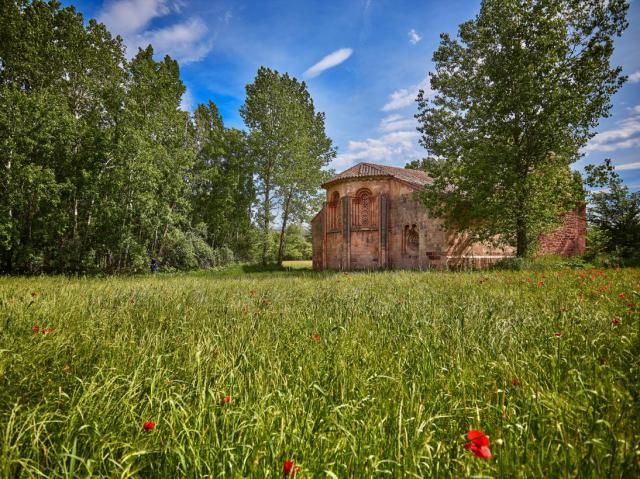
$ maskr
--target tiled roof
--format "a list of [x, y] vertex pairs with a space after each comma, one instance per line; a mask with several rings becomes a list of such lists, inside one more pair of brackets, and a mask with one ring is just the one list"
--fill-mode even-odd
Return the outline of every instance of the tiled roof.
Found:
[[353, 178], [376, 177], [392, 177], [420, 188], [433, 182], [426, 172], [418, 170], [414, 170], [396, 167], [367, 163], [363, 162], [356, 165], [333, 177], [321, 186], [326, 186], [332, 183]]

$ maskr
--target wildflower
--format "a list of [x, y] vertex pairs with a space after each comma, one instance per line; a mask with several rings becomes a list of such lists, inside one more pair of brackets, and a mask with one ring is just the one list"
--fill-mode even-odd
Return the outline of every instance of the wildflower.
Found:
[[41, 331], [43, 335], [52, 334], [55, 330], [52, 328], [48, 327]]
[[34, 325], [32, 328], [32, 332], [35, 333], [39, 333], [40, 331], [40, 326], [38, 325]]
[[554, 337], [561, 337], [562, 335], [562, 333], [560, 332], [555, 332], [553, 333]]
[[519, 386], [521, 383], [519, 379], [514, 377], [514, 378], [511, 379], [511, 384], [514, 386]]
[[36, 291], [31, 291], [31, 297], [35, 298], [38, 294]]
[[491, 452], [489, 448], [490, 442], [490, 438], [483, 432], [479, 430], [470, 430], [467, 435], [470, 442], [466, 443], [464, 446], [465, 449], [469, 449], [477, 457], [485, 459], [490, 459], [492, 456]]
[[544, 282], [543, 281], [540, 281], [537, 283], [537, 287], [540, 288], [544, 286]]
[[611, 322], [614, 326], [618, 326], [621, 322], [620, 319], [616, 318], [611, 321]]
[[144, 430], [147, 431], [151, 431], [155, 429], [156, 427], [156, 423], [152, 421], [145, 421], [143, 425]]
[[223, 398], [222, 403], [223, 405], [228, 404], [231, 402], [231, 395], [227, 395]]
[[319, 334], [315, 334], [313, 335], [312, 335], [311, 339], [316, 342], [320, 341], [321, 338]]
[[618, 294], [618, 296], [620, 299], [624, 299], [625, 298], [625, 294], [626, 293], [622, 292]]
[[629, 308], [634, 308], [635, 306], [635, 304], [633, 303], [627, 303], [626, 307], [627, 306]]
[[293, 477], [299, 472], [300, 468], [299, 466], [296, 466], [294, 461], [289, 459], [283, 462], [283, 472], [285, 476], [289, 477]]

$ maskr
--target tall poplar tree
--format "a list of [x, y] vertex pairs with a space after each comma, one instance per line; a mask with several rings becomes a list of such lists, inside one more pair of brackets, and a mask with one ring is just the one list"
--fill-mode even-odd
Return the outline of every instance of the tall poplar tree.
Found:
[[282, 209], [282, 225], [279, 244], [278, 262], [281, 263], [284, 251], [284, 237], [290, 217], [304, 211], [304, 204], [310, 204], [326, 174], [323, 170], [335, 155], [335, 150], [324, 129], [324, 114], [316, 112], [311, 98], [304, 82], [261, 66], [253, 83], [246, 86], [247, 96], [240, 112], [250, 130], [249, 137], [250, 150], [255, 162], [259, 194], [261, 198], [260, 209], [262, 236], [262, 262], [267, 264], [274, 205]]
[[580, 179], [570, 170], [570, 165], [581, 157], [580, 150], [592, 136], [600, 118], [608, 116], [611, 105], [610, 98], [624, 82], [620, 67], [612, 66], [610, 61], [614, 48], [614, 37], [619, 36], [627, 26], [626, 15], [629, 4], [624, 0], [483, 0], [478, 17], [460, 25], [457, 39], [442, 33], [440, 46], [434, 54], [435, 72], [431, 74], [432, 99], [421, 90], [417, 99], [421, 141], [431, 157], [424, 163], [434, 182], [424, 193], [424, 202], [433, 215], [444, 218], [446, 225], [466, 232], [475, 240], [495, 240], [515, 246], [520, 257], [531, 253], [539, 234], [554, 226], [565, 211], [583, 201]]

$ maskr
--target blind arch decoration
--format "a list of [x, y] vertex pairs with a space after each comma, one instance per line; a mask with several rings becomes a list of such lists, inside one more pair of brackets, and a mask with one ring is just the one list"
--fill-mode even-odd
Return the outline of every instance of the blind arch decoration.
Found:
[[376, 217], [375, 198], [369, 189], [365, 188], [358, 190], [352, 202], [352, 225], [356, 228], [375, 228], [377, 225]]

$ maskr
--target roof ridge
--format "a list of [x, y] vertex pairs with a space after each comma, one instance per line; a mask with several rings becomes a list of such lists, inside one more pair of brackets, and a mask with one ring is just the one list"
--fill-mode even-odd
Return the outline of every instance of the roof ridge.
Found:
[[337, 181], [361, 177], [383, 176], [392, 178], [412, 184], [413, 186], [422, 187], [431, 182], [430, 178], [426, 172], [419, 170], [414, 170], [388, 165], [383, 165], [367, 162], [360, 162], [347, 169], [331, 178], [322, 185], [324, 186]]

